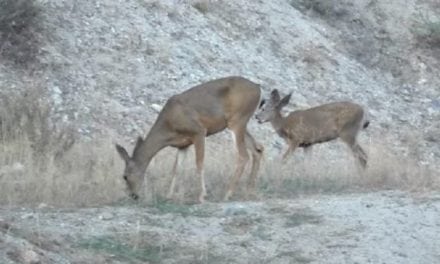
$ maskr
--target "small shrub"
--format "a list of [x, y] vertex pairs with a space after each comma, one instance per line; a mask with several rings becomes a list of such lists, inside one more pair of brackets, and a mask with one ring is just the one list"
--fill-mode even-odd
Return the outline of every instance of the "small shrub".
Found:
[[312, 11], [324, 17], [339, 17], [344, 16], [348, 14], [348, 10], [343, 5], [352, 4], [348, 2], [346, 3], [340, 1], [332, 0], [290, 0], [290, 5], [295, 8], [302, 12], [308, 11]]
[[11, 142], [21, 139], [25, 139], [29, 141], [36, 157], [42, 158], [52, 154], [57, 158], [61, 157], [65, 153], [72, 147], [75, 141], [74, 137], [73, 130], [67, 127], [57, 127], [52, 121], [50, 117], [51, 113], [51, 104], [44, 99], [44, 90], [40, 87], [34, 87], [22, 94], [3, 96], [0, 100], [1, 105], [0, 110], [0, 131], [1, 139], [5, 142]]
[[118, 156], [110, 139], [106, 137], [97, 138], [92, 141], [79, 141], [73, 125], [65, 125], [61, 123], [55, 123], [53, 119], [52, 105], [45, 91], [45, 85], [37, 82], [28, 82], [24, 93], [4, 93], [0, 86], [0, 205], [36, 205], [43, 203], [59, 206], [86, 206], [112, 203], [125, 196], [123, 192], [123, 184], [121, 174], [123, 165]]
[[37, 37], [39, 8], [34, 0], [2, 0], [0, 3], [0, 58], [6, 59], [18, 65], [26, 65], [35, 60], [39, 49], [39, 41]]
[[440, 21], [431, 21], [424, 19], [423, 20], [423, 21], [418, 23], [414, 26], [413, 33], [415, 36], [418, 42], [421, 43], [426, 44], [432, 47], [435, 47], [440, 48]]

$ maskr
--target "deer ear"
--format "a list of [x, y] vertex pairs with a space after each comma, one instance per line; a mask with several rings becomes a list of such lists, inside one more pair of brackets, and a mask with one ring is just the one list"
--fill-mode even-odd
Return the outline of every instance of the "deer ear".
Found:
[[265, 98], [264, 100], [263, 98], [260, 102], [258, 109], [259, 108], [260, 109], [266, 102]]
[[287, 105], [289, 102], [291, 98], [292, 93], [290, 93], [284, 97], [279, 103], [279, 104], [276, 106], [280, 109]]
[[273, 89], [275, 90], [272, 90], [271, 95], [271, 99], [272, 103], [278, 103], [280, 100], [280, 95], [277, 89]]
[[130, 158], [126, 150], [125, 149], [125, 148], [118, 144], [116, 144], [116, 149], [119, 154], [124, 161], [127, 162], [131, 159]]

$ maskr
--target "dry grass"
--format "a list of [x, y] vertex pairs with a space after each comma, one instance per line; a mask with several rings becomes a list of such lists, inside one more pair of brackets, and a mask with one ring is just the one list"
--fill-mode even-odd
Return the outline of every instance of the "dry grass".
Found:
[[[44, 92], [34, 84], [37, 88], [27, 94], [5, 97], [0, 108], [1, 135], [0, 148], [0, 205], [37, 205], [41, 203], [63, 206], [89, 206], [116, 202], [122, 198], [127, 199], [124, 193], [125, 185], [121, 178], [124, 164], [115, 151], [113, 142], [106, 138], [89, 142], [75, 141], [75, 134], [73, 128], [51, 124], [51, 105], [44, 100]], [[419, 190], [438, 188], [440, 184], [432, 169], [419, 165], [410, 158], [397, 157], [382, 146], [386, 144], [370, 144], [365, 147], [370, 157], [368, 170], [361, 177], [349, 152], [341, 143], [341, 149], [332, 150], [326, 143], [319, 147], [315, 147], [310, 157], [306, 157], [299, 149], [285, 165], [267, 156], [263, 160], [258, 182], [258, 192], [262, 198], [291, 198], [301, 194], [334, 193], [390, 189]], [[226, 190], [227, 183], [233, 172], [236, 154], [231, 142], [221, 137], [208, 139], [205, 163], [205, 171], [209, 201], [221, 201]], [[160, 152], [153, 160], [147, 171], [144, 202], [151, 204], [159, 204], [167, 192], [171, 176], [171, 169], [176, 153], [176, 149], [168, 148]], [[190, 148], [179, 170], [177, 200], [183, 202], [195, 202], [199, 191], [199, 180], [195, 176], [194, 148]], [[242, 200], [249, 171], [245, 171], [233, 199]], [[212, 142], [216, 141], [222, 142], [221, 146]]]
[[43, 159], [35, 159], [31, 141], [24, 139], [8, 143], [3, 142], [1, 146], [3, 150], [0, 159], [2, 170], [0, 174], [0, 204], [9, 205], [27, 204], [36, 205], [43, 203], [51, 205], [76, 206], [88, 206], [112, 202], [123, 195], [122, 181], [116, 176], [118, 171], [122, 170], [114, 160], [118, 158], [109, 151], [110, 142], [106, 141], [93, 143], [93, 146], [85, 142], [76, 144], [60, 159], [56, 160], [52, 154]]
[[336, 193], [358, 191], [369, 191], [395, 189], [411, 191], [420, 191], [425, 189], [438, 188], [440, 184], [439, 179], [435, 178], [435, 169], [420, 165], [413, 158], [398, 157], [382, 146], [386, 144], [371, 144], [366, 148], [369, 155], [369, 162], [367, 170], [361, 174], [348, 150], [341, 147], [337, 151], [340, 155], [337, 159], [328, 157], [329, 151], [322, 147], [308, 156], [299, 151], [295, 153], [295, 157], [286, 164], [274, 161], [266, 165], [260, 184], [263, 192], [268, 196], [286, 198], [304, 194], [327, 193]]
[[[368, 169], [361, 175], [348, 149], [338, 141], [335, 150], [330, 150], [329, 146], [324, 144], [314, 149], [312, 153], [308, 156], [298, 150], [286, 164], [281, 164], [276, 158], [272, 159], [266, 156], [263, 161], [258, 181], [259, 188], [258, 192], [261, 198], [291, 198], [301, 195], [324, 193], [338, 193], [364, 191], [389, 190], [396, 189], [410, 191], [421, 191], [440, 187], [440, 181], [435, 176], [435, 170], [417, 163], [414, 159], [407, 157], [399, 157], [382, 146], [386, 144], [371, 143], [365, 147], [370, 156]], [[233, 148], [226, 148], [233, 145], [229, 141], [220, 146], [213, 144], [208, 138], [205, 162], [205, 178], [210, 201], [221, 201], [226, 190], [228, 181], [234, 171], [235, 154]], [[148, 170], [150, 180], [148, 186], [145, 190], [148, 201], [156, 201], [162, 199], [168, 190], [175, 153], [175, 149], [167, 149], [158, 154]], [[179, 188], [176, 197], [181, 202], [195, 202], [199, 191], [199, 182], [195, 176], [194, 150], [190, 148], [185, 161], [180, 168], [178, 182]], [[233, 199], [241, 200], [245, 198], [244, 194], [250, 165], [243, 175]]]
[[121, 189], [117, 177], [111, 177], [117, 165], [114, 161], [116, 155], [108, 150], [112, 145], [105, 140], [93, 142], [93, 146], [86, 142], [75, 143], [75, 133], [72, 127], [64, 126], [57, 126], [51, 122], [51, 105], [45, 100], [44, 91], [39, 85], [34, 84], [34, 89], [30, 89], [26, 94], [12, 95], [3, 95], [0, 114], [1, 129], [0, 146], [0, 204], [7, 205], [46, 203], [56, 205], [90, 205], [113, 200]]

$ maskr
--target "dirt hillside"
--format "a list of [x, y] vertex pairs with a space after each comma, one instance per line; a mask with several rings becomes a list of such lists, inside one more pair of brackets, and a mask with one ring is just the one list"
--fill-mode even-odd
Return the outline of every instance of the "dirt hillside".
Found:
[[[273, 0], [269, 1], [181, 0], [39, 0], [29, 1], [1, 0], [0, 5], [0, 263], [346, 263], [440, 263], [440, 195], [440, 5], [437, 0], [382, 1], [372, 0]], [[168, 98], [202, 82], [230, 75], [239, 75], [261, 84], [265, 99], [275, 87], [283, 94], [293, 93], [287, 111], [303, 109], [332, 101], [353, 100], [365, 108], [370, 124], [358, 137], [369, 156], [367, 171], [358, 173], [349, 150], [338, 141], [315, 145], [310, 156], [299, 150], [284, 165], [278, 161], [285, 144], [269, 125], [250, 120], [249, 130], [265, 148], [257, 189], [257, 200], [245, 201], [243, 197], [244, 178], [230, 204], [221, 201], [235, 161], [235, 153], [229, 133], [220, 133], [207, 139], [205, 169], [209, 203], [192, 205], [199, 190], [192, 148], [179, 173], [177, 202], [164, 201], [175, 151], [168, 148], [159, 153], [148, 168], [143, 196], [139, 204], [128, 200], [121, 175], [124, 164], [115, 151], [114, 143], [122, 144], [131, 150], [137, 136], [146, 134]]]

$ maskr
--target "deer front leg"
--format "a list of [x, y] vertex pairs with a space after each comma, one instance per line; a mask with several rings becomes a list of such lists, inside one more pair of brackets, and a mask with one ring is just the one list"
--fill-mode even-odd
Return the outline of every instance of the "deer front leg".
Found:
[[177, 168], [180, 167], [182, 158], [181, 160], [179, 157], [179, 156], [185, 158], [186, 156], [186, 150], [188, 149], [179, 149], [176, 153], [175, 160], [173, 165], [172, 174], [172, 178], [171, 182], [167, 196], [167, 199], [173, 199], [175, 190], [175, 186], [177, 175]]
[[252, 164], [251, 171], [249, 175], [248, 182], [247, 191], [246, 195], [248, 199], [251, 197], [255, 197], [255, 187], [261, 159], [263, 155], [264, 148], [262, 145], [255, 141], [255, 140], [249, 132], [246, 132], [246, 146], [250, 151], [251, 149], [252, 157]]
[[366, 170], [368, 157], [367, 155], [360, 145], [359, 145], [356, 141], [352, 147], [351, 145], [351, 147], [353, 154], [357, 159], [358, 163], [362, 169], [362, 170]]
[[241, 127], [237, 127], [239, 128], [230, 129], [233, 131], [238, 152], [238, 158], [237, 160], [235, 172], [233, 176], [230, 181], [229, 186], [224, 198], [224, 201], [228, 201], [234, 192], [240, 178], [243, 173], [245, 166], [249, 159], [249, 155], [247, 151], [245, 139], [245, 132], [246, 134], [245, 128]]
[[296, 148], [298, 144], [295, 142], [291, 140], [288, 140], [288, 148], [285, 152], [282, 157], [282, 162], [285, 163], [287, 162], [287, 159]]

